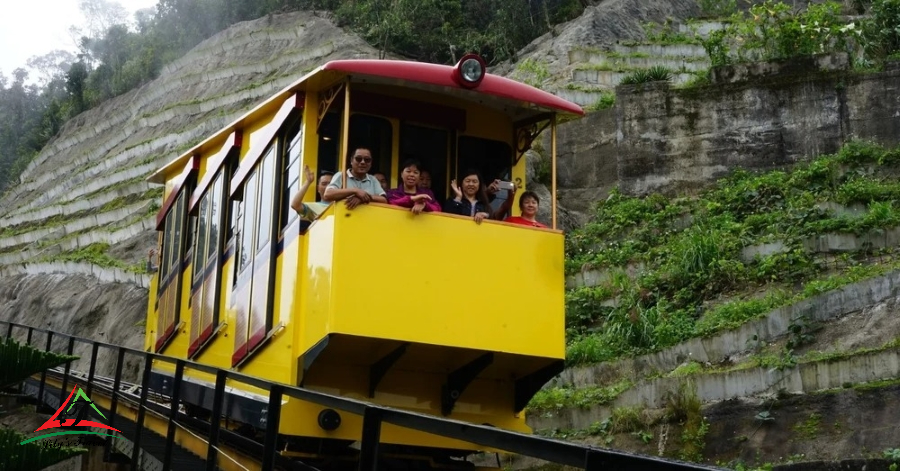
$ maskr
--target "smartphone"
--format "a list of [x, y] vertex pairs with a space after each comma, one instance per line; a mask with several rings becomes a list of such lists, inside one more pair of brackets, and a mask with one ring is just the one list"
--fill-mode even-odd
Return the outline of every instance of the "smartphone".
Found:
[[500, 190], [511, 190], [516, 187], [515, 186], [513, 182], [500, 181], [498, 185]]

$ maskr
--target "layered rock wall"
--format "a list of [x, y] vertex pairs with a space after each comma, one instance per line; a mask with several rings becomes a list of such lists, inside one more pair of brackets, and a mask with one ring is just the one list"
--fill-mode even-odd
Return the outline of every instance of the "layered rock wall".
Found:
[[[558, 136], [560, 201], [570, 210], [589, 211], [591, 205], [617, 186], [626, 194], [640, 195], [654, 192], [673, 193], [690, 193], [738, 168], [756, 170], [777, 168], [836, 151], [850, 139], [866, 139], [890, 146], [900, 144], [900, 63], [889, 65], [884, 72], [860, 74], [850, 71], [846, 56], [828, 56], [777, 64], [740, 65], [713, 71], [711, 85], [677, 89], [664, 82], [618, 87], [614, 109], [592, 113], [583, 119], [561, 125]], [[549, 137], [544, 136], [543, 145], [549, 149]]]

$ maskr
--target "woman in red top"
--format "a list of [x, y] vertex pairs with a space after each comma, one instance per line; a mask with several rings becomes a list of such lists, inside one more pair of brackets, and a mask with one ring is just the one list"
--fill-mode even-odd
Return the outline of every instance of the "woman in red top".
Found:
[[[539, 206], [539, 198], [533, 191], [526, 191], [520, 196], [519, 205], [521, 212], [521, 216], [517, 217], [511, 216], [506, 218], [504, 222], [542, 228], [547, 228], [547, 226], [536, 221], [536, 217]], [[510, 195], [510, 199], [514, 198], [514, 193]]]
[[410, 208], [413, 214], [418, 214], [424, 211], [441, 212], [440, 204], [436, 202], [433, 192], [430, 189], [419, 187], [420, 173], [420, 164], [417, 160], [411, 159], [404, 162], [401, 177], [402, 183], [400, 187], [388, 191], [386, 196], [388, 200], [389, 204]]

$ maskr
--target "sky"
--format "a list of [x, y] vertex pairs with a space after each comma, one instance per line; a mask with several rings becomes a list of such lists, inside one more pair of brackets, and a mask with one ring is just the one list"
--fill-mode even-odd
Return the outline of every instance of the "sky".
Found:
[[[62, 49], [75, 53], [77, 49], [68, 31], [70, 26], [82, 26], [86, 23], [79, 7], [80, 0], [36, 0], [14, 1], [4, 1], [3, 13], [0, 17], [0, 72], [10, 79], [13, 70], [19, 67], [26, 67], [26, 62], [30, 57], [43, 55], [57, 49]], [[159, 0], [116, 0], [129, 12], [129, 20], [133, 20], [134, 11], [155, 6]]]

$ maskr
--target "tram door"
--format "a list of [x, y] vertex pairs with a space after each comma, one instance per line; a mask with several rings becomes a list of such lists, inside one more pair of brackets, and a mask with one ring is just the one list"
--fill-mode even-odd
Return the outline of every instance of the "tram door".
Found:
[[270, 281], [273, 264], [272, 255], [272, 229], [276, 186], [275, 181], [276, 146], [274, 142], [264, 156], [251, 172], [245, 181], [243, 191], [243, 201], [239, 206], [236, 262], [237, 266], [233, 300], [236, 310], [236, 325], [234, 350], [232, 360], [232, 366], [236, 365], [264, 340], [267, 331], [271, 328], [270, 303], [272, 289]]

